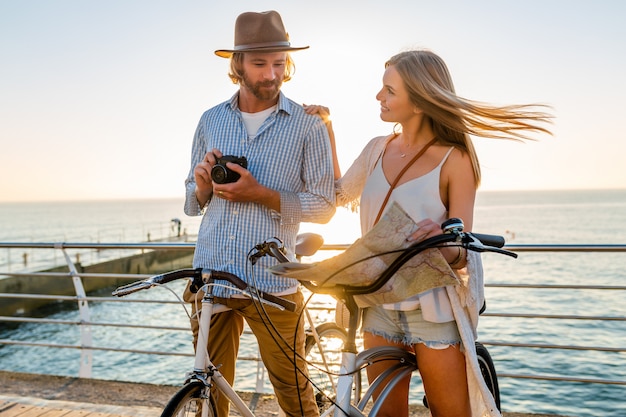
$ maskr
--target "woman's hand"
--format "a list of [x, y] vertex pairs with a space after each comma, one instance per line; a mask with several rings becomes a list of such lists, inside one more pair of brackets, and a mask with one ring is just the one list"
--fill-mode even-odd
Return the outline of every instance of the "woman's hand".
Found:
[[307, 114], [318, 114], [326, 125], [331, 123], [330, 115], [330, 111], [328, 107], [323, 106], [319, 105], [309, 105], [303, 104], [304, 109]]
[[422, 241], [426, 239], [443, 233], [440, 225], [434, 222], [430, 219], [425, 219], [417, 223], [418, 229], [405, 240], [413, 243]]
[[[428, 238], [443, 234], [440, 224], [434, 222], [430, 219], [426, 219], [417, 223], [418, 229], [407, 238], [407, 242], [415, 243], [420, 242]], [[439, 249], [443, 256], [453, 269], [458, 269], [463, 268], [466, 264], [466, 250], [456, 245], [441, 247]]]

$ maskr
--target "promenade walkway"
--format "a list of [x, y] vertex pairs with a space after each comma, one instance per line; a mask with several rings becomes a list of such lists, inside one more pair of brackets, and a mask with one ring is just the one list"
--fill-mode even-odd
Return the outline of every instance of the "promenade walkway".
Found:
[[[155, 385], [79, 378], [4, 372], [0, 370], [0, 417], [158, 417], [169, 398], [179, 388], [174, 386]], [[250, 393], [239, 393], [258, 417], [277, 417], [278, 407], [273, 395]], [[430, 417], [429, 411], [419, 404], [411, 408], [411, 417]], [[504, 412], [503, 417], [565, 417], [555, 415], [512, 413]], [[231, 416], [239, 415], [233, 410]]]

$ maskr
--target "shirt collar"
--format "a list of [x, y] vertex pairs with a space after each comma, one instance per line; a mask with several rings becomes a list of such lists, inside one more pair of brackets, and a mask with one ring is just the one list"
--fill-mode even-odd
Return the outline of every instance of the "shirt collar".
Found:
[[[293, 110], [292, 109], [293, 105], [281, 91], [279, 94], [279, 99], [277, 105], [277, 112], [283, 111], [291, 116]], [[228, 104], [233, 111], [240, 111], [238, 107], [238, 96], [239, 92], [236, 92], [231, 98]]]

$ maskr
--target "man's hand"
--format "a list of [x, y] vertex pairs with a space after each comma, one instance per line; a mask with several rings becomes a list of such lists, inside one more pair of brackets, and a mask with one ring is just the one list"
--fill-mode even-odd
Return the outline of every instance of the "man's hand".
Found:
[[211, 177], [211, 171], [216, 162], [216, 156], [221, 157], [222, 155], [220, 151], [214, 148], [212, 151], [206, 153], [202, 161], [195, 166], [194, 171], [194, 177], [196, 184], [196, 198], [202, 208], [205, 205], [213, 192], [213, 183]]
[[213, 183], [213, 191], [216, 196], [229, 201], [238, 202], [251, 202], [261, 204], [280, 213], [280, 193], [261, 185], [247, 169], [235, 163], [228, 162], [226, 165], [227, 168], [240, 175], [240, 177], [236, 182], [223, 184]]

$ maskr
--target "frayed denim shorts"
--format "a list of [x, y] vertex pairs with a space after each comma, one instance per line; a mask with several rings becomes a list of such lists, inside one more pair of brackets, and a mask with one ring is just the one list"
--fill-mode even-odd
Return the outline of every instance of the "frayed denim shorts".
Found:
[[403, 344], [408, 346], [421, 343], [432, 349], [442, 349], [461, 343], [461, 338], [455, 321], [440, 323], [429, 322], [424, 320], [420, 309], [406, 311], [388, 310], [377, 306], [364, 309], [363, 315], [362, 330], [384, 338], [388, 341]]

